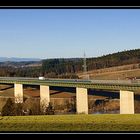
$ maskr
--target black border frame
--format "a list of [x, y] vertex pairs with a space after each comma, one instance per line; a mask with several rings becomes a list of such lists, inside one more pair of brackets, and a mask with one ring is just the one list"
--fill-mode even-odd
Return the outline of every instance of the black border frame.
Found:
[[128, 6], [140, 6], [139, 1], [140, 0], [2, 0], [4, 1], [0, 1], [0, 6], [29, 6], [29, 7], [36, 6], [58, 6], [56, 7], [61, 6], [71, 6], [69, 7], [74, 6], [120, 6], [118, 7], [123, 6], [121, 7]]
[[[0, 1], [0, 9], [131, 9], [140, 8], [140, 5], [138, 0], [114, 0], [2, 0], [4, 1]], [[69, 132], [38, 132], [40, 133], [34, 132], [0, 132], [0, 137], [4, 136], [4, 138], [12, 138], [16, 136], [18, 139], [23, 138], [31, 138], [31, 136], [33, 136], [38, 139], [43, 136], [44, 137], [47, 133], [47, 137], [49, 136], [52, 140], [55, 136], [58, 140], [59, 137], [69, 140], [76, 139], [80, 137], [81, 137], [86, 140], [90, 135], [92, 139], [96, 139], [93, 137], [97, 136], [99, 138], [103, 137], [104, 138], [108, 137], [112, 139], [114, 138], [118, 138], [118, 136], [124, 137], [124, 134], [131, 138], [130, 135], [131, 134], [134, 139], [133, 134], [137, 134], [136, 135], [140, 134], [139, 132]]]

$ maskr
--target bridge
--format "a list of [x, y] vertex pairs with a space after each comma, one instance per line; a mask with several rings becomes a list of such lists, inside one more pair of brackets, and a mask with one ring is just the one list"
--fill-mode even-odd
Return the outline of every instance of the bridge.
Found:
[[46, 107], [47, 107], [50, 101], [50, 94], [49, 87], [51, 86], [70, 87], [75, 87], [76, 89], [76, 105], [77, 113], [83, 113], [88, 114], [88, 94], [87, 90], [90, 88], [91, 89], [98, 89], [113, 90], [120, 91], [120, 114], [134, 114], [134, 95], [135, 91], [140, 90], [140, 80], [89, 80], [69, 79], [48, 79], [40, 80], [37, 78], [9, 77], [0, 77], [0, 84], [14, 84], [14, 89], [15, 103], [22, 103], [23, 101], [23, 86], [24, 84], [29, 85], [39, 85], [40, 87], [40, 105], [45, 108]]

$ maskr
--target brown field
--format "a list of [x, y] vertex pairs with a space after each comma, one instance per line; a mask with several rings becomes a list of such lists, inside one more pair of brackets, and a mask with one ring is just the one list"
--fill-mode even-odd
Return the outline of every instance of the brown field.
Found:
[[[64, 89], [64, 92], [61, 88], [61, 90], [50, 90], [51, 99], [52, 98], [69, 98], [74, 97], [76, 96], [75, 92], [71, 91], [72, 90], [66, 91]], [[9, 97], [14, 97], [14, 87], [10, 85], [0, 85], [0, 96]], [[24, 96], [27, 97], [33, 97], [37, 98], [35, 97], [40, 97], [40, 90], [38, 88], [26, 87], [24, 89]], [[101, 99], [106, 97], [96, 95], [92, 96], [94, 95], [88, 95], [89, 98], [95, 99], [99, 98], [98, 99], [100, 98]], [[92, 91], [91, 92], [92, 94]]]
[[[66, 108], [63, 106], [66, 106], [66, 102], [72, 103], [72, 99], [73, 97], [75, 101], [76, 96], [75, 92], [77, 92], [72, 90], [74, 89], [68, 89], [68, 92], [67, 89], [60, 88], [58, 89], [51, 89], [50, 92], [51, 97], [51, 101], [56, 107], [57, 108], [61, 108], [59, 109]], [[14, 87], [10, 85], [1, 85], [0, 88], [0, 111], [6, 102], [8, 98], [14, 98]], [[30, 86], [26, 87], [28, 86], [24, 87], [24, 97], [28, 99], [39, 99], [40, 95], [40, 92], [39, 87], [35, 88]], [[93, 105], [97, 99], [99, 100], [103, 100], [107, 98], [108, 97], [102, 96], [100, 96], [97, 94], [93, 96], [94, 91], [90, 91], [88, 96], [89, 104], [89, 105], [91, 109]]]
[[[111, 79], [109, 80], [114, 79], [123, 79], [134, 77], [140, 78], [140, 71], [139, 64], [132, 64], [130, 65], [126, 65], [114, 67], [107, 68], [95, 70], [89, 71], [86, 73], [89, 75], [90, 79], [102, 79], [106, 80], [109, 79], [107, 80]], [[82, 78], [84, 77], [83, 73], [79, 72], [81, 73], [78, 73], [78, 75], [81, 79]]]
[[[119, 92], [116, 92], [112, 93], [112, 91], [96, 91], [92, 90], [90, 91], [89, 92], [88, 98], [89, 106], [89, 113], [91, 113], [94, 111], [101, 111], [105, 109], [110, 111], [113, 110], [119, 110]], [[59, 108], [60, 108], [60, 110], [64, 108], [65, 104], [67, 101], [71, 103], [71, 100], [73, 96], [75, 99], [76, 95], [75, 93], [72, 89], [72, 91], [63, 91], [62, 89], [58, 90], [50, 90], [51, 100], [52, 103]], [[0, 110], [1, 110], [3, 106], [6, 102], [6, 101], [10, 96], [10, 98], [14, 98], [14, 88], [10, 85], [0, 85]], [[24, 97], [29, 98], [39, 99], [40, 95], [40, 91], [38, 88], [30, 87], [24, 87]], [[140, 113], [140, 96], [139, 98], [138, 96], [139, 100], [135, 100], [135, 111], [136, 113]], [[98, 100], [105, 101], [104, 103], [95, 107], [95, 103], [97, 99]], [[115, 95], [112, 99], [107, 95], [113, 95], [111, 94]], [[108, 100], [106, 101], [104, 100]]]

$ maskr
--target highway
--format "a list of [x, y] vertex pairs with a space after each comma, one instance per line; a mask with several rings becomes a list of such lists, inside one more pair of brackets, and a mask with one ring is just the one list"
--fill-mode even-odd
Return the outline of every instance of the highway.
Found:
[[9, 81], [7, 80], [14, 81], [35, 81], [40, 83], [41, 82], [45, 82], [43, 83], [48, 82], [66, 82], [70, 83], [68, 82], [77, 83], [86, 83], [101, 84], [132, 84], [130, 85], [140, 84], [140, 80], [136, 79], [137, 80], [92, 80], [76, 79], [66, 79], [50, 78], [40, 79], [37, 77], [38, 78], [23, 77], [0, 77], [0, 81], [2, 80]]
[[39, 78], [21, 77], [0, 77], [0, 83], [11, 84], [20, 83], [20, 84], [37, 85], [44, 85], [53, 86], [70, 87], [81, 87], [85, 88], [102, 89], [120, 90], [130, 90], [134, 91], [136, 90], [140, 90], [140, 80], [91, 80], [73, 79], [62, 79], [50, 78], [46, 78], [42, 80], [39, 80]]

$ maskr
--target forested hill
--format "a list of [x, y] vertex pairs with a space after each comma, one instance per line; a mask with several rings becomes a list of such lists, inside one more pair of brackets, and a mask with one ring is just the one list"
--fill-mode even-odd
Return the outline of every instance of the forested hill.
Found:
[[[125, 65], [127, 64], [140, 63], [140, 49], [136, 49], [134, 50], [129, 50], [115, 53], [106, 55], [100, 57], [92, 58], [87, 58], [87, 68], [88, 70], [92, 70], [97, 69], [110, 67], [115, 66]], [[63, 74], [72, 73], [76, 73], [82, 71], [83, 71], [83, 58], [76, 58], [72, 59], [70, 58], [68, 59], [51, 59], [43, 60], [42, 63], [42, 71], [43, 75], [47, 75], [49, 73], [58, 75]]]
[[88, 67], [89, 70], [96, 69], [105, 68], [115, 66], [117, 66], [129, 64], [140, 63], [140, 49], [133, 49], [135, 50], [131, 50], [119, 52], [111, 54], [110, 54], [103, 56], [95, 58], [91, 58], [87, 59], [87, 63]]

